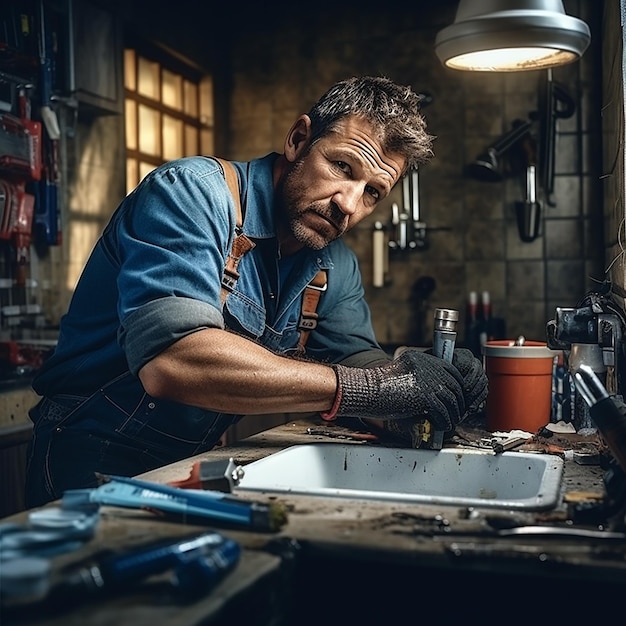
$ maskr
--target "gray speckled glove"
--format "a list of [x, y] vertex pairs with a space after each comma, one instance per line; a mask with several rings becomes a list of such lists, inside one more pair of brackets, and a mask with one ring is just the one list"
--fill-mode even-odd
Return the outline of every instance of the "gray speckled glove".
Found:
[[476, 358], [470, 350], [463, 348], [456, 348], [453, 354], [453, 364], [459, 371], [463, 378], [463, 389], [468, 416], [481, 410], [488, 395], [488, 380], [482, 364], [480, 360]]
[[[453, 354], [453, 364], [459, 371], [463, 378], [463, 393], [467, 410], [465, 414], [461, 416], [459, 422], [464, 420], [467, 416], [477, 413], [483, 408], [488, 392], [488, 380], [480, 360], [476, 358], [470, 350], [463, 348], [456, 348]], [[420, 418], [413, 419], [391, 420], [385, 423], [387, 431], [415, 448], [420, 447], [424, 441], [424, 419]], [[452, 433], [454, 428], [445, 432]], [[436, 430], [441, 430], [434, 424]], [[426, 354], [431, 354], [430, 349]]]
[[333, 366], [337, 376], [338, 388], [335, 402], [331, 411], [321, 415], [327, 420], [343, 417], [371, 418], [386, 420], [429, 420], [437, 430], [450, 431], [466, 415], [466, 407], [462, 375], [455, 366], [441, 359], [417, 350], [407, 350], [389, 364], [371, 368], [354, 368], [337, 365]]

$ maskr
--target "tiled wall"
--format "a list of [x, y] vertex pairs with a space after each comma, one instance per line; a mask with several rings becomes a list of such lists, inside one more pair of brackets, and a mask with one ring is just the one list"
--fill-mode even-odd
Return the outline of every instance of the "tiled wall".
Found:
[[602, 94], [602, 142], [603, 168], [601, 178], [603, 189], [605, 218], [604, 231], [606, 246], [606, 265], [610, 270], [610, 278], [615, 286], [622, 289], [621, 297], [626, 299], [626, 265], [624, 261], [625, 229], [624, 172], [624, 122], [623, 31], [615, 26], [621, 23], [620, 2], [613, 0], [606, 3], [603, 21], [603, 46], [601, 59], [604, 70]]
[[[377, 334], [383, 344], [430, 342], [434, 307], [444, 306], [464, 310], [469, 290], [490, 291], [494, 315], [506, 321], [506, 336], [545, 340], [545, 326], [557, 306], [572, 306], [603, 277], [604, 253], [601, 189], [600, 107], [601, 71], [598, 56], [601, 3], [565, 2], [569, 14], [584, 18], [592, 28], [593, 45], [580, 62], [553, 71], [553, 77], [577, 103], [574, 116], [558, 121], [554, 207], [543, 198], [541, 235], [531, 243], [522, 242], [517, 231], [515, 202], [525, 198], [523, 175], [494, 184], [468, 179], [463, 168], [510, 128], [515, 119], [525, 120], [539, 107], [539, 88], [547, 72], [492, 74], [465, 73], [444, 69], [435, 57], [433, 43], [437, 31], [454, 19], [456, 3], [442, 2], [426, 9], [401, 11], [390, 5], [342, 11], [340, 4], [328, 21], [285, 16], [276, 23], [240, 29], [232, 38], [232, 86], [228, 157], [244, 159], [282, 148], [283, 137], [296, 115], [304, 111], [333, 81], [355, 74], [382, 74], [431, 94], [432, 102], [424, 111], [432, 134], [436, 135], [435, 158], [420, 171], [421, 219], [427, 223], [427, 249], [390, 254], [389, 284], [381, 288], [372, 287], [372, 224], [378, 219], [389, 225], [392, 200], [401, 204], [401, 189], [346, 238], [359, 257]], [[416, 297], [415, 282], [428, 277], [434, 279], [436, 288], [426, 300]], [[458, 333], [464, 335], [463, 320]]]
[[[237, 16], [236, 28], [220, 30], [210, 49], [219, 49], [219, 62], [214, 67], [216, 91], [218, 98], [216, 139], [220, 156], [243, 160], [282, 149], [284, 136], [296, 116], [305, 111], [333, 81], [356, 74], [383, 74], [432, 95], [432, 103], [424, 109], [431, 133], [436, 135], [435, 158], [420, 171], [420, 216], [427, 226], [427, 249], [390, 254], [388, 286], [372, 287], [372, 226], [376, 219], [390, 226], [391, 202], [401, 203], [401, 189], [346, 238], [359, 257], [377, 336], [383, 344], [423, 344], [431, 341], [433, 309], [440, 306], [464, 309], [469, 290], [490, 291], [494, 316], [504, 319], [508, 337], [545, 338], [545, 322], [553, 317], [555, 306], [572, 306], [601, 279], [619, 244], [616, 235], [623, 211], [621, 170], [603, 178], [602, 160], [604, 139], [604, 158], [615, 162], [616, 141], [607, 151], [607, 130], [602, 137], [601, 123], [609, 125], [608, 140], [623, 136], [619, 93], [606, 93], [602, 104], [602, 80], [608, 68], [620, 67], [621, 35], [618, 0], [601, 3], [573, 0], [564, 2], [568, 13], [584, 18], [592, 27], [592, 45], [580, 62], [553, 71], [553, 78], [576, 100], [575, 115], [558, 121], [554, 207], [543, 198], [541, 235], [531, 243], [521, 242], [517, 229], [514, 204], [525, 196], [521, 176], [498, 183], [482, 183], [464, 175], [465, 166], [520, 119], [538, 109], [539, 87], [546, 78], [545, 72], [483, 75], [445, 70], [436, 58], [433, 46], [436, 32], [453, 21], [457, 2], [444, 0], [414, 9], [397, 0], [373, 8], [348, 1], [327, 7], [324, 2], [304, 19], [298, 11], [285, 11], [273, 2]], [[79, 122], [69, 146], [68, 211], [90, 211], [100, 206], [102, 215], [93, 215], [95, 228], [101, 228], [121, 197], [124, 170], [119, 142], [121, 118], [112, 117]], [[62, 250], [41, 261], [41, 274], [63, 292], [46, 306], [56, 318], [64, 309], [72, 286], [66, 278], [58, 286], [63, 264], [73, 264], [70, 229]], [[415, 286], [432, 277], [436, 287], [428, 299], [419, 298]], [[608, 194], [612, 218], [604, 225], [602, 193]], [[613, 265], [612, 273], [624, 287], [624, 267], [620, 260]], [[608, 84], [619, 90], [622, 82], [613, 78]], [[103, 178], [120, 184], [93, 185]], [[177, 49], [173, 28], [168, 46]], [[602, 62], [601, 48], [613, 50]], [[462, 318], [458, 335], [465, 336]], [[609, 15], [603, 22], [603, 3]]]

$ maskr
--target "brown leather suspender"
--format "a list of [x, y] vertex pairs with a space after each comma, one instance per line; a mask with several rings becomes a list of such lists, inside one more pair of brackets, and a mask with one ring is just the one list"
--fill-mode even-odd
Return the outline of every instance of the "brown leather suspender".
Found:
[[248, 251], [255, 247], [255, 244], [245, 235], [241, 231], [243, 224], [243, 217], [239, 189], [237, 173], [233, 165], [228, 161], [219, 158], [215, 158], [223, 167], [225, 180], [233, 198], [236, 207], [237, 215], [236, 228], [237, 234], [235, 238], [230, 252], [227, 258], [222, 278], [221, 297], [222, 306], [228, 294], [233, 291], [239, 277], [238, 266], [241, 259]]
[[301, 314], [298, 325], [300, 332], [300, 336], [297, 348], [297, 352], [302, 355], [305, 351], [305, 345], [311, 330], [316, 329], [318, 316], [316, 312], [321, 293], [327, 289], [327, 273], [323, 270], [319, 270], [315, 276], [305, 288], [303, 295], [302, 307]]
[[[243, 216], [240, 197], [237, 173], [233, 165], [228, 161], [214, 157], [222, 165], [226, 182], [235, 203], [237, 214], [237, 234], [234, 240], [233, 245], [227, 259], [222, 278], [221, 301], [223, 305], [229, 293], [233, 291], [239, 277], [238, 266], [242, 256], [256, 246], [241, 230], [243, 223]], [[321, 293], [327, 289], [327, 272], [320, 269], [315, 276], [305, 288], [303, 295], [302, 310], [298, 325], [300, 336], [297, 348], [297, 352], [301, 354], [305, 352], [305, 346], [311, 331], [316, 328], [318, 316], [316, 312]]]

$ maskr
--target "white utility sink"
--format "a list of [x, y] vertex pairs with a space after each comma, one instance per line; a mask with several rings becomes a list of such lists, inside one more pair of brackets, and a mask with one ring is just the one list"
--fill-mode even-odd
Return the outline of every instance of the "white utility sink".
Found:
[[534, 511], [554, 508], [559, 500], [563, 461], [558, 456], [508, 451], [497, 454], [489, 450], [469, 448], [445, 448], [440, 451], [425, 449], [390, 448], [359, 444], [316, 443], [290, 447], [244, 466], [244, 474], [234, 491], [256, 491], [386, 501], [514, 509]]

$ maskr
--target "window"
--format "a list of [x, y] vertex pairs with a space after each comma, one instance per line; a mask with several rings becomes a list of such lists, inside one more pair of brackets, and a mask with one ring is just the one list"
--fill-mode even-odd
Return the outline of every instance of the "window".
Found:
[[131, 191], [148, 172], [166, 161], [195, 154], [212, 154], [214, 149], [213, 118], [213, 98], [211, 78], [190, 69], [189, 73], [180, 69], [180, 62], [174, 63], [179, 71], [173, 71], [165, 59], [155, 60], [133, 49], [126, 49], [124, 59], [126, 146], [126, 164], [127, 192]]

